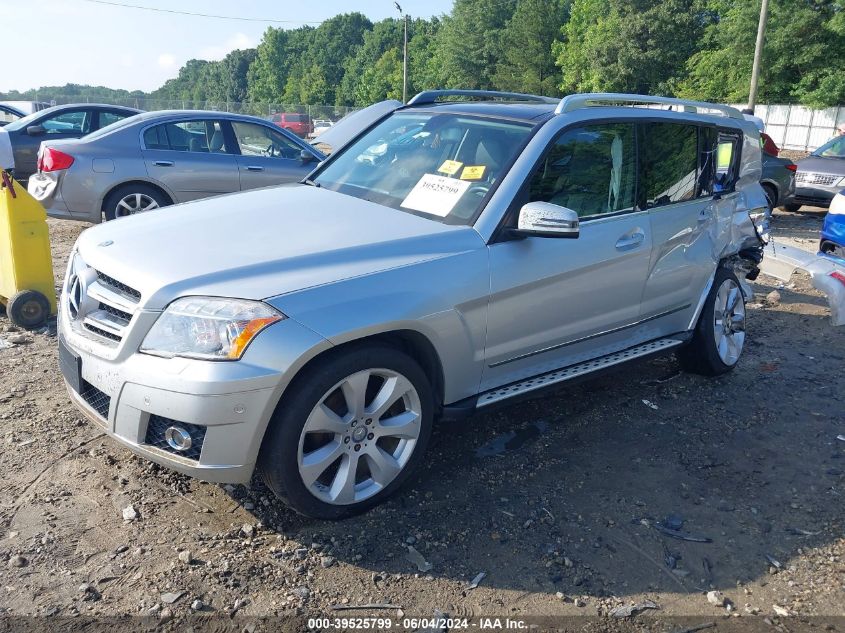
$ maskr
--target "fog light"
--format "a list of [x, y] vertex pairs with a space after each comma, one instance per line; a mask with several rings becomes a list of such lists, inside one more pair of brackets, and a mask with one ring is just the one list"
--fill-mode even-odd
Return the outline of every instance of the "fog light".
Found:
[[181, 452], [189, 450], [192, 444], [192, 439], [188, 431], [182, 428], [174, 426], [171, 426], [165, 430], [164, 437], [169, 446], [175, 450]]

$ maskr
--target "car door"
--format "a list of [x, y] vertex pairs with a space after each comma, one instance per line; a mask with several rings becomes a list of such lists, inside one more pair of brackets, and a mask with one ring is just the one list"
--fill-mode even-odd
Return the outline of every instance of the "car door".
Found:
[[146, 128], [142, 134], [142, 154], [148, 176], [162, 184], [176, 196], [175, 202], [182, 202], [239, 190], [238, 165], [230, 143], [227, 139], [224, 122], [211, 118], [193, 118], [167, 121]]
[[553, 141], [511, 207], [506, 223], [513, 225], [522, 204], [531, 201], [549, 202], [577, 211], [580, 221], [580, 236], [576, 239], [533, 237], [495, 241], [490, 246], [491, 286], [485, 368], [482, 380], [482, 391], [624, 348], [640, 341], [632, 329], [639, 319], [641, 295], [648, 271], [651, 243], [647, 212], [636, 205], [637, 182], [635, 128], [634, 123], [605, 122], [568, 127]]
[[24, 180], [37, 171], [37, 153], [42, 141], [79, 138], [93, 131], [94, 113], [91, 108], [74, 108], [55, 113], [48, 114], [41, 118], [35, 120], [25, 128], [18, 131], [13, 141], [15, 161], [15, 173], [19, 180]]
[[316, 165], [319, 158], [313, 151], [307, 150], [315, 159], [303, 162], [301, 155], [304, 148], [284, 132], [259, 123], [233, 120], [231, 124], [240, 154], [237, 159], [240, 178], [240, 188], [244, 190], [298, 181], [305, 177]]
[[653, 252], [643, 296], [643, 318], [652, 319], [663, 336], [688, 329], [689, 323], [698, 306], [699, 298], [715, 269], [714, 252], [714, 234], [717, 218], [714, 202], [715, 128], [686, 122], [646, 122], [640, 125], [641, 205], [648, 209], [653, 239]]

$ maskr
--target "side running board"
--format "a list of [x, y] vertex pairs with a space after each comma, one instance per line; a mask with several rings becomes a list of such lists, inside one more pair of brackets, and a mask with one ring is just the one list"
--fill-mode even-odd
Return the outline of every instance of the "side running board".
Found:
[[661, 339], [653, 341], [618, 352], [534, 377], [483, 393], [478, 398], [476, 407], [480, 408], [557, 383], [563, 382], [623, 363], [627, 361], [657, 353], [682, 344], [684, 340], [672, 339]]

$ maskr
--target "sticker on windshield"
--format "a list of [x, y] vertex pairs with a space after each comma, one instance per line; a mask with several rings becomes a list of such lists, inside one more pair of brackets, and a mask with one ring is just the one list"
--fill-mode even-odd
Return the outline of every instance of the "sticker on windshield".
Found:
[[451, 160], [447, 160], [436, 170], [449, 176], [453, 176], [455, 174], [460, 170], [464, 163], [457, 161]]
[[424, 174], [401, 204], [402, 207], [431, 214], [441, 217], [447, 216], [470, 185], [470, 182], [433, 174]]
[[478, 166], [466, 166], [460, 176], [461, 180], [478, 180], [482, 179], [486, 170], [486, 166], [482, 165]]

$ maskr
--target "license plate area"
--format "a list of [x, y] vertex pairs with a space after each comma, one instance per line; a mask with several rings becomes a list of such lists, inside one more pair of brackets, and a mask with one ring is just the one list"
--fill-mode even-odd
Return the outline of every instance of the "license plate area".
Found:
[[59, 364], [62, 375], [73, 390], [79, 395], [82, 391], [81, 364], [82, 358], [69, 348], [64, 341], [63, 337], [58, 336], [59, 350]]

